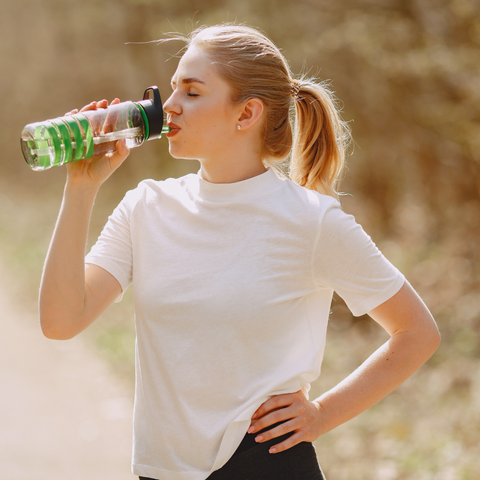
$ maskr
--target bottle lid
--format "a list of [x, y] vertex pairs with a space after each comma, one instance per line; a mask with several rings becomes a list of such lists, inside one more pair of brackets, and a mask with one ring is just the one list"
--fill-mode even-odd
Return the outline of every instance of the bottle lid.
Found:
[[[162, 134], [162, 129], [164, 120], [163, 117], [163, 107], [159, 91], [157, 86], [151, 86], [146, 89], [142, 101], [136, 103], [142, 107], [146, 115], [148, 131], [145, 140], [160, 138]], [[153, 100], [149, 98], [150, 96], [150, 91], [153, 92]]]

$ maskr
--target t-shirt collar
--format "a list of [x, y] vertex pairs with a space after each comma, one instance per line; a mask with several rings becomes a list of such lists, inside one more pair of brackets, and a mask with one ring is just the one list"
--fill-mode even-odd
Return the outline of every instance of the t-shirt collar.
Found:
[[201, 168], [196, 175], [198, 182], [198, 192], [200, 197], [206, 200], [215, 201], [228, 201], [237, 200], [243, 198], [250, 198], [264, 194], [279, 186], [280, 179], [270, 167], [267, 171], [256, 176], [238, 182], [230, 183], [213, 183], [206, 180], [201, 176]]

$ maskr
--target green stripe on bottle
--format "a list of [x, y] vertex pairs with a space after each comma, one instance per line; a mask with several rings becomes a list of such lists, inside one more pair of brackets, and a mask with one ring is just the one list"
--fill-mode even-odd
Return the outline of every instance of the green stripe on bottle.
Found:
[[60, 163], [64, 164], [72, 161], [72, 144], [71, 139], [70, 132], [66, 125], [63, 122], [61, 118], [57, 118], [51, 121], [58, 130], [64, 147], [64, 154], [63, 159]]
[[84, 154], [84, 149], [83, 138], [81, 130], [79, 125], [73, 116], [62, 117], [63, 122], [67, 125], [71, 132], [72, 132], [75, 143], [75, 149], [73, 155], [72, 161], [77, 161], [82, 159]]
[[85, 159], [91, 158], [93, 155], [94, 147], [93, 138], [93, 134], [90, 126], [86, 118], [82, 116], [78, 116], [77, 119], [83, 129], [84, 137], [85, 153], [83, 157]]
[[58, 130], [54, 127], [56, 126], [49, 121], [44, 123], [47, 130], [50, 135], [53, 144], [54, 150], [54, 159], [50, 166], [57, 166], [61, 164], [62, 154], [61, 143]]
[[[34, 145], [30, 146], [32, 150], [44, 150], [48, 151], [49, 147], [48, 139], [50, 139], [50, 135], [43, 124], [36, 126], [34, 133]], [[52, 165], [51, 164], [50, 154], [44, 155], [37, 155], [35, 167], [48, 168]]]

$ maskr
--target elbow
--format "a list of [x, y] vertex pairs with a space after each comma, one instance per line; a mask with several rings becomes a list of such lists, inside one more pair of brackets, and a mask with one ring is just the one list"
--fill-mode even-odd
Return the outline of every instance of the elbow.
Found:
[[49, 326], [45, 326], [45, 325], [41, 323], [41, 329], [44, 336], [49, 339], [54, 340], [68, 340], [74, 337], [76, 335], [72, 334], [68, 334], [65, 332], [54, 327]]
[[440, 346], [441, 342], [441, 335], [439, 330], [436, 326], [434, 332], [432, 332], [432, 345], [433, 351], [432, 355]]
[[66, 328], [68, 323], [64, 321], [61, 321], [65, 319], [56, 320], [50, 317], [44, 315], [40, 315], [40, 326], [43, 334], [46, 338], [54, 340], [68, 340], [74, 337], [78, 332], [75, 332], [71, 329]]
[[74, 337], [76, 335], [67, 335], [61, 332], [60, 332], [53, 330], [45, 330], [42, 326], [42, 331], [44, 336], [48, 339], [53, 340], [68, 340]]
[[423, 337], [423, 347], [425, 352], [429, 358], [434, 354], [439, 347], [441, 343], [441, 335], [435, 323], [433, 323], [427, 332], [423, 332], [422, 339]]
[[81, 327], [83, 318], [80, 312], [71, 309], [63, 308], [55, 304], [49, 303], [45, 301], [40, 296], [39, 307], [39, 312], [40, 326], [43, 334], [46, 338], [54, 340], [70, 340], [83, 330]]

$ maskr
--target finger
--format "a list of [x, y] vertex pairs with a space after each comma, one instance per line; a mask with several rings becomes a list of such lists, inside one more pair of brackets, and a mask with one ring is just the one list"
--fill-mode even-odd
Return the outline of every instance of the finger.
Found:
[[[83, 107], [80, 111], [81, 112], [91, 111], [100, 109], [104, 109], [108, 106], [108, 102], [106, 100], [102, 100], [98, 102], [94, 101], [87, 105]], [[101, 112], [99, 112], [99, 117], [94, 116], [90, 117], [89, 122], [92, 129], [94, 135], [98, 135], [101, 126], [103, 122]]]
[[303, 423], [297, 419], [292, 419], [285, 421], [275, 427], [265, 431], [261, 431], [255, 438], [256, 443], [263, 443], [282, 436], [300, 429]]
[[71, 111], [66, 113], [65, 116], [72, 115], [78, 113], [78, 109], [75, 109]]
[[108, 101], [105, 99], [102, 100], [98, 102], [97, 103], [97, 108], [107, 108], [108, 106]]
[[115, 147], [116, 147], [115, 151], [96, 157], [91, 157], [95, 161], [101, 162], [99, 170], [102, 183], [107, 180], [116, 169], [118, 169], [128, 156], [130, 151], [130, 150], [126, 145], [126, 140], [124, 139], [116, 142]]
[[[109, 133], [114, 131], [117, 123], [119, 114], [118, 109], [114, 108], [108, 108], [108, 112], [103, 125], [102, 130], [103, 133]], [[111, 102], [110, 106], [116, 105], [120, 103], [120, 99], [116, 98]]]
[[97, 103], [98, 102], [94, 101], [87, 105], [86, 105], [80, 109], [80, 112], [92, 110], [96, 110], [97, 108]]
[[102, 125], [103, 125], [105, 116], [107, 115], [107, 111], [108, 103], [106, 99], [96, 102], [96, 107], [97, 113], [90, 117], [89, 122], [91, 126], [93, 132], [96, 137], [100, 134]]
[[116, 142], [116, 150], [109, 158], [108, 156], [111, 170], [112, 174], [117, 168], [119, 168], [126, 159], [130, 153], [130, 149], [126, 145], [125, 139]]
[[296, 433], [292, 435], [287, 439], [280, 443], [272, 446], [269, 450], [269, 453], [273, 454], [281, 452], [293, 447], [298, 444], [304, 441], [302, 432], [296, 432]]
[[126, 139], [121, 139], [123, 140], [117, 141], [116, 145], [116, 149], [118, 154], [126, 157], [130, 152], [130, 150], [128, 146], [126, 144]]
[[285, 407], [269, 413], [257, 420], [252, 421], [251, 425], [248, 430], [248, 433], [256, 433], [277, 423], [284, 422], [291, 419], [296, 417], [292, 409]]
[[270, 412], [276, 409], [282, 408], [291, 404], [294, 400], [294, 396], [291, 394], [282, 394], [273, 396], [261, 405], [253, 415], [251, 419], [257, 419]]
[[126, 139], [124, 139], [116, 142], [116, 150], [111, 157], [112, 165], [113, 163], [116, 169], [128, 156], [130, 152], [130, 150], [126, 145]]

